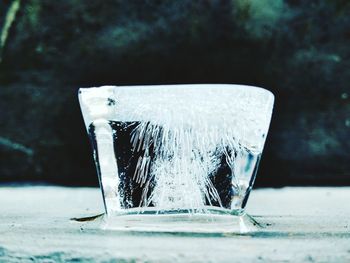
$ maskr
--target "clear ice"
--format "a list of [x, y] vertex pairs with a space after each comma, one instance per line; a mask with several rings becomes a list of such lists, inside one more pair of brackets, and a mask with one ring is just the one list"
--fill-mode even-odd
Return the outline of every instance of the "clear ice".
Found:
[[209, 85], [200, 85], [129, 86], [131, 87], [104, 86], [97, 88], [83, 88], [79, 90], [80, 103], [86, 127], [92, 142], [97, 170], [104, 199], [107, 214], [142, 213], [155, 213], [190, 212], [239, 214], [243, 212], [252, 187], [270, 123], [274, 97], [269, 91], [256, 87], [237, 85]]

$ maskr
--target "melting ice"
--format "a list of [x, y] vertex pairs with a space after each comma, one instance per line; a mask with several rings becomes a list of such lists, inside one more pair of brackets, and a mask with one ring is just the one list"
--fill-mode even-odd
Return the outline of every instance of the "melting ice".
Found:
[[198, 211], [205, 212], [218, 211], [230, 213], [239, 213], [243, 211], [253, 183], [268, 129], [273, 105], [273, 95], [265, 90], [248, 86], [228, 85], [177, 85], [171, 86], [116, 87], [108, 86], [98, 88], [80, 89], [80, 101], [85, 122], [93, 145], [96, 164], [104, 197], [107, 213], [120, 213], [132, 211], [145, 212]]

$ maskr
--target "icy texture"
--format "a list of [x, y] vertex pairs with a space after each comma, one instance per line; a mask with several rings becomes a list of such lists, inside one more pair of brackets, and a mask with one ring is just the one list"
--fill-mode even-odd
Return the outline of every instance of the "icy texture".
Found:
[[273, 95], [266, 90], [249, 86], [229, 85], [174, 85], [170, 86], [151, 86], [121, 87], [107, 86], [98, 88], [80, 89], [80, 101], [85, 123], [93, 143], [96, 163], [104, 196], [106, 211], [110, 214], [126, 211], [154, 211], [158, 212], [176, 210], [181, 211], [185, 210], [206, 212], [217, 209], [235, 213], [243, 210], [252, 185], [269, 126], [273, 104]]

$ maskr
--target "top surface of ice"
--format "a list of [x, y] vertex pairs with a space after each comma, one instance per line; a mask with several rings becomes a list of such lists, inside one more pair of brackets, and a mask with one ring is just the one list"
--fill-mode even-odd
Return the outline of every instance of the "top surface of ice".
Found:
[[97, 120], [103, 119], [111, 121], [135, 121], [146, 122], [170, 128], [193, 129], [207, 133], [213, 130], [216, 134], [221, 131], [223, 135], [233, 136], [249, 145], [262, 149], [270, 122], [274, 99], [273, 94], [265, 89], [250, 86], [222, 84], [199, 84], [195, 85], [170, 85], [148, 86], [104, 86], [96, 88], [81, 88], [79, 92], [80, 102], [86, 126]]

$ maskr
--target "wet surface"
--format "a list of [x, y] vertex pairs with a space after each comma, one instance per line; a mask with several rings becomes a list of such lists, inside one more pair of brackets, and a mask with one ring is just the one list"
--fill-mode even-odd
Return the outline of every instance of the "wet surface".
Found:
[[74, 262], [78, 261], [89, 262], [350, 262], [350, 208], [346, 202], [350, 197], [350, 188], [288, 188], [275, 190], [271, 189], [254, 190], [248, 203], [247, 210], [261, 226], [255, 231], [243, 234], [218, 232], [209, 234], [191, 233], [156, 233], [132, 231], [114, 231], [101, 229], [102, 217], [92, 218], [103, 213], [103, 205], [99, 189], [89, 188], [28, 187], [1, 187], [0, 192], [0, 262]]

